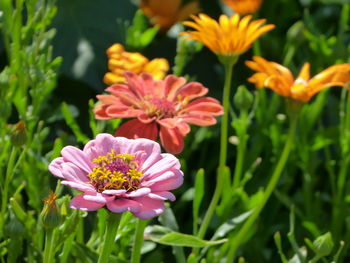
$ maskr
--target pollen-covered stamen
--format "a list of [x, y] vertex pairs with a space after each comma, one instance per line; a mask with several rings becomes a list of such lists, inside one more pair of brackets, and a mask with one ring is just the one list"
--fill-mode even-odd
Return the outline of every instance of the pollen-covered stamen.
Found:
[[101, 156], [97, 158], [93, 159], [93, 163], [97, 163], [97, 167], [93, 168], [92, 172], [88, 174], [90, 181], [89, 183], [93, 185], [97, 192], [102, 192], [105, 190], [121, 190], [132, 191], [138, 189], [141, 182], [142, 172], [138, 170], [139, 164], [135, 159], [135, 155], [125, 154], [116, 154], [114, 149], [113, 149], [105, 155]]
[[166, 99], [158, 98], [148, 98], [145, 103], [146, 109], [146, 114], [151, 117], [157, 117], [158, 119], [167, 118], [171, 118], [175, 116], [176, 114], [176, 108], [174, 104]]

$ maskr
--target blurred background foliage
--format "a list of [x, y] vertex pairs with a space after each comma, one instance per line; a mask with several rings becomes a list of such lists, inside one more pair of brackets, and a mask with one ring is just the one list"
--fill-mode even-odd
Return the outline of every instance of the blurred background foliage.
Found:
[[[45, 119], [49, 130], [39, 125], [33, 142], [44, 141], [43, 149], [32, 153], [34, 163], [39, 152], [48, 153], [37, 168], [44, 172], [48, 161], [57, 156], [61, 146], [69, 144], [81, 144], [101, 131], [113, 133], [118, 121], [103, 124], [91, 122], [91, 110], [96, 100], [90, 101], [107, 87], [102, 81], [104, 74], [108, 71], [106, 49], [115, 43], [123, 43], [128, 51], [134, 51], [135, 47], [127, 43], [128, 26], [132, 24], [138, 4], [129, 0], [61, 0], [56, 2], [57, 12], [50, 27], [55, 28], [56, 33], [52, 40], [53, 57], [63, 57], [57, 81], [57, 86], [41, 111], [39, 119]], [[273, 236], [277, 231], [281, 231], [282, 241], [286, 243], [286, 236], [296, 221], [295, 234], [301, 244], [306, 236], [313, 240], [330, 229], [329, 220], [331, 207], [329, 185], [324, 182], [327, 168], [322, 164], [325, 154], [317, 151], [336, 141], [340, 93], [340, 89], [333, 89], [319, 96], [304, 108], [302, 121], [305, 125], [299, 139], [301, 144], [308, 140], [309, 147], [297, 149], [291, 158], [289, 167], [278, 188], [259, 220], [257, 228], [252, 231], [253, 237], [240, 252], [248, 262], [280, 262]], [[251, 73], [244, 64], [244, 60], [250, 60], [253, 55], [260, 55], [269, 60], [283, 64], [291, 69], [296, 76], [305, 61], [311, 62], [312, 75], [336, 63], [350, 62], [350, 12], [348, 0], [265, 0], [256, 17], [266, 18], [268, 23], [276, 24], [276, 28], [261, 38], [258, 45], [240, 57], [234, 72], [233, 87], [245, 84]], [[177, 193], [178, 200], [172, 206], [177, 222], [173, 218], [171, 212], [159, 218], [163, 224], [185, 233], [192, 233], [192, 224], [187, 211], [191, 211], [196, 174], [199, 168], [205, 168], [205, 189], [200, 216], [205, 212], [214, 188], [218, 151], [219, 125], [212, 127], [198, 128], [192, 127], [193, 132], [187, 137], [185, 150], [180, 156], [186, 176], [184, 185]], [[286, 124], [283, 105], [277, 96], [267, 92], [266, 98], [255, 112], [254, 124], [249, 127], [250, 136], [248, 145], [250, 152], [245, 163], [247, 182], [252, 179], [252, 174], [271, 174], [272, 166], [283, 143]], [[215, 55], [205, 48], [196, 47], [193, 56], [183, 70], [183, 76], [202, 82], [209, 90], [209, 95], [221, 99], [224, 71]], [[214, 218], [208, 237], [212, 235], [224, 221], [252, 208], [259, 201], [259, 190], [267, 181], [263, 176], [257, 176], [234, 198], [242, 200], [234, 211], [216, 210], [221, 217]], [[184, 28], [178, 24], [166, 33], [158, 32], [150, 45], [136, 49], [148, 58], [165, 57], [174, 66], [177, 47], [177, 34]], [[231, 10], [218, 0], [200, 0], [201, 12], [216, 18], [222, 13], [231, 14]], [[171, 253], [171, 247], [161, 246], [155, 251], [152, 243], [143, 262], [176, 262], [165, 255]], [[36, 186], [34, 190], [28, 190], [26, 198], [31, 201], [30, 193], [34, 191], [42, 198], [48, 195], [48, 188]], [[305, 179], [302, 174], [309, 174], [319, 177], [312, 181], [312, 188], [300, 188]], [[1, 66], [5, 66], [8, 62], [2, 40], [0, 47]], [[83, 234], [78, 233], [80, 242], [73, 251], [85, 251]], [[229, 163], [235, 163], [235, 149], [232, 144], [229, 149]], [[39, 209], [41, 203], [37, 200], [26, 205], [32, 209]], [[14, 110], [7, 123], [17, 123], [18, 117]], [[316, 191], [311, 201], [304, 199], [310, 189]], [[289, 256], [296, 252], [284, 243], [283, 247]], [[233, 124], [229, 134], [238, 134], [237, 124]], [[56, 181], [52, 177], [51, 184], [54, 190]], [[94, 222], [93, 216], [88, 215], [88, 222]], [[338, 145], [329, 150], [336, 153]], [[346, 256], [343, 262], [350, 262], [350, 257]], [[335, 236], [337, 249], [340, 238]], [[253, 87], [248, 85], [249, 90], [256, 93]], [[317, 125], [318, 135], [313, 134]], [[54, 150], [50, 150], [55, 139]], [[230, 141], [235, 145], [234, 136]], [[277, 233], [275, 240], [278, 245], [278, 237]], [[98, 215], [103, 218], [103, 211]], [[318, 118], [323, 111], [323, 117]]]

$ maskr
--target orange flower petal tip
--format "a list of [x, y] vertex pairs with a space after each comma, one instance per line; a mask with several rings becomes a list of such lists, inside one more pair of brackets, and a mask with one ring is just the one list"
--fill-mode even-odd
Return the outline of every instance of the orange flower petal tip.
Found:
[[263, 25], [266, 21], [265, 19], [252, 20], [252, 15], [245, 16], [241, 18], [239, 14], [235, 14], [231, 17], [227, 17], [226, 15], [221, 15], [218, 22], [205, 14], [200, 14], [197, 16], [191, 16], [194, 21], [185, 21], [183, 24], [194, 29], [196, 31], [182, 32], [179, 35], [186, 35], [188, 39], [196, 40], [202, 43], [215, 53], [219, 55], [239, 55], [247, 51], [257, 38], [276, 27], [273, 24]]
[[326, 88], [334, 86], [339, 86], [348, 87], [350, 83], [350, 64], [340, 64], [331, 66], [310, 79], [310, 64], [305, 62], [297, 78], [295, 80], [289, 69], [277, 63], [268, 61], [261, 57], [253, 57], [253, 61], [246, 61], [246, 65], [253, 70], [257, 72], [248, 79], [248, 81], [254, 84], [258, 88], [268, 87], [280, 95], [299, 101], [306, 103], [317, 93]]

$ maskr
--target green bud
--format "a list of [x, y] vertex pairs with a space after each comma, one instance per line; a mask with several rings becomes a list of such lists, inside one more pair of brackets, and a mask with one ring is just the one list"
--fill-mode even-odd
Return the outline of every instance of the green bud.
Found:
[[14, 146], [21, 146], [25, 144], [27, 140], [27, 133], [26, 129], [25, 122], [21, 120], [16, 124], [14, 129], [11, 134], [11, 141]]
[[41, 214], [41, 221], [44, 227], [48, 229], [52, 229], [58, 226], [62, 223], [62, 216], [61, 216], [59, 208], [58, 209], [56, 201], [57, 195], [56, 197], [55, 193], [51, 192], [48, 198], [43, 200], [45, 204], [40, 216]]
[[315, 254], [322, 257], [330, 254], [334, 246], [333, 239], [332, 241], [332, 236], [330, 232], [327, 232], [327, 233], [321, 236], [319, 236], [313, 243]]
[[241, 111], [248, 111], [252, 106], [254, 101], [254, 97], [250, 91], [243, 85], [242, 85], [240, 86], [239, 86], [234, 96], [234, 105]]

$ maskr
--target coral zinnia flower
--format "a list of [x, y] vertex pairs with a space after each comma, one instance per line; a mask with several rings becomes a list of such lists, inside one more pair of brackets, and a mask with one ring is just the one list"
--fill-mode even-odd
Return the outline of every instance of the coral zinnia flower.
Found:
[[191, 82], [187, 84], [184, 78], [173, 75], [169, 75], [163, 80], [154, 80], [151, 75], [144, 73], [137, 75], [131, 72], [125, 72], [126, 85], [117, 84], [105, 89], [112, 95], [98, 95], [97, 98], [103, 103], [95, 107], [94, 112], [97, 119], [130, 118], [136, 118], [136, 119], [128, 121], [120, 126], [115, 135], [130, 138], [145, 138], [156, 140], [158, 136], [158, 129], [161, 128], [159, 133], [161, 143], [168, 152], [176, 154], [181, 152], [184, 146], [183, 138], [190, 130], [188, 123], [203, 126], [207, 126], [215, 124], [217, 120], [212, 116], [217, 116], [223, 114], [223, 109], [219, 102], [215, 99], [208, 97], [198, 98], [205, 95], [208, 91], [203, 85], [197, 82]]
[[137, 74], [144, 72], [149, 73], [156, 79], [163, 79], [166, 73], [169, 69], [169, 65], [167, 60], [163, 58], [157, 58], [150, 61], [140, 53], [132, 52], [126, 52], [124, 48], [121, 44], [116, 43], [107, 49], [108, 61], [108, 67], [111, 72], [105, 74], [104, 79], [104, 83], [111, 85], [117, 83], [124, 83], [125, 81], [124, 75], [123, 75], [125, 71], [131, 71]]
[[273, 90], [282, 96], [289, 97], [304, 102], [308, 102], [315, 94], [324, 89], [333, 86], [346, 86], [346, 83], [350, 83], [350, 64], [340, 64], [332, 66], [326, 69], [312, 78], [310, 80], [310, 64], [305, 62], [298, 77], [294, 80], [293, 76], [289, 69], [277, 63], [268, 61], [260, 57], [253, 57], [253, 61], [246, 61], [247, 66], [257, 72], [250, 77], [248, 81], [255, 84], [257, 88], [267, 87]]
[[262, 3], [262, 0], [224, 0], [222, 1], [226, 4], [233, 10], [239, 14], [250, 14], [254, 13], [258, 11]]
[[50, 172], [64, 180], [60, 182], [84, 193], [74, 197], [70, 204], [71, 208], [87, 211], [94, 211], [106, 206], [108, 210], [117, 213], [129, 211], [139, 218], [144, 219], [149, 219], [160, 214], [164, 211], [164, 200], [175, 201], [175, 196], [169, 191], [179, 187], [183, 182], [183, 174], [180, 168], [179, 160], [171, 154], [162, 154], [158, 143], [147, 139], [128, 139], [107, 134], [99, 134], [95, 139], [88, 142], [82, 150], [72, 146], [64, 147], [61, 152], [62, 157], [55, 158], [49, 165]]
[[199, 14], [199, 16], [192, 16], [195, 22], [185, 21], [184, 25], [194, 28], [197, 31], [185, 32], [181, 32], [180, 35], [189, 35], [186, 39], [192, 39], [201, 42], [215, 53], [221, 55], [238, 55], [247, 51], [255, 40], [268, 31], [272, 30], [275, 26], [271, 24], [262, 26], [266, 20], [262, 19], [251, 21], [252, 17], [251, 15], [245, 16], [241, 20], [239, 14], [234, 14], [230, 19], [225, 15], [221, 15], [218, 22], [204, 14]]
[[145, 15], [148, 17], [153, 25], [158, 25], [163, 32], [167, 30], [177, 22], [186, 19], [191, 15], [199, 12], [199, 6], [197, 1], [193, 1], [181, 7], [182, 1], [180, 0], [141, 0], [140, 7]]

